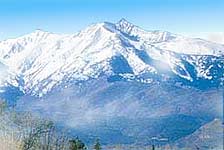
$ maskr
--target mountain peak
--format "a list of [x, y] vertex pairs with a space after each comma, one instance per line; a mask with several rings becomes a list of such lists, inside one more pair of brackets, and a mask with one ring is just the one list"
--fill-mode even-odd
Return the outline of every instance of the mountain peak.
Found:
[[37, 29], [32, 33], [35, 34], [46, 34], [51, 33], [42, 29]]
[[42, 29], [38, 28], [34, 31], [37, 32], [47, 32]]
[[133, 24], [128, 21], [124, 18], [122, 18], [122, 19], [118, 21], [117, 25], [121, 26], [122, 27], [126, 27], [135, 26]]
[[116, 28], [121, 31], [128, 34], [132, 31], [132, 29], [136, 27], [135, 25], [127, 21], [126, 19], [122, 18], [120, 21], [115, 24]]
[[120, 23], [133, 24], [131, 23], [124, 18], [122, 18], [117, 22]]

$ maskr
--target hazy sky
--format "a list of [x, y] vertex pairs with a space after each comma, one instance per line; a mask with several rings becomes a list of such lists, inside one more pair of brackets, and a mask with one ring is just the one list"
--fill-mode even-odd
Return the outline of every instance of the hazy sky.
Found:
[[170, 31], [176, 33], [185, 33], [189, 34], [215, 32], [224, 32], [224, 0], [0, 0], [0, 40], [17, 37], [35, 30], [36, 28], [58, 33], [74, 33], [93, 23], [107, 21], [116, 22], [121, 18], [125, 18], [131, 22], [145, 29], [150, 30], [156, 29]]

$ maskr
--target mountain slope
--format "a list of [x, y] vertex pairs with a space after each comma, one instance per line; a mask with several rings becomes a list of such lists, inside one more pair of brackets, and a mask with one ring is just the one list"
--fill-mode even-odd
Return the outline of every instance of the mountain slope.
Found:
[[93, 143], [96, 136], [102, 140], [103, 144], [116, 144], [120, 143], [127, 144], [131, 143], [140, 145], [149, 144], [151, 137], [161, 137], [170, 139], [166, 142], [172, 143], [176, 140], [192, 133], [204, 124], [211, 121], [214, 118], [222, 118], [222, 90], [215, 89], [202, 91], [194, 88], [176, 86], [172, 84], [160, 83], [149, 83], [151, 84], [140, 83], [136, 81], [125, 81], [107, 82], [107, 78], [100, 78], [98, 79], [92, 79], [81, 84], [73, 85], [66, 88], [55, 89], [42, 98], [35, 98], [28, 96], [26, 96], [19, 100], [17, 104], [17, 109], [21, 110], [26, 110], [37, 113], [48, 118], [49, 117], [62, 126], [62, 125], [70, 129], [74, 135], [79, 135], [88, 142]]
[[180, 147], [186, 147], [194, 149], [194, 148], [205, 149], [223, 149], [223, 139], [224, 137], [223, 132], [223, 128], [222, 121], [219, 119], [214, 119], [214, 120], [206, 124], [201, 127], [196, 131], [192, 134], [179, 140], [176, 144]]

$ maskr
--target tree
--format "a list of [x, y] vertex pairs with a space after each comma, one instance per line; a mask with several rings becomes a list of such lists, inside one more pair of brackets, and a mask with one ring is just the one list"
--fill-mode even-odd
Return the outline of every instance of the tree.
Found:
[[[4, 111], [0, 115], [0, 133], [4, 133], [4, 136], [0, 136], [0, 145], [2, 146], [0, 149], [21, 150], [85, 150], [86, 148], [85, 144], [78, 138], [74, 138], [67, 135], [69, 134], [61, 128], [57, 128], [52, 121], [41, 118], [39, 116], [35, 116], [29, 112]], [[0, 104], [0, 110], [4, 110], [5, 106], [5, 103]]]
[[155, 145], [153, 143], [152, 148], [152, 150], [155, 150]]
[[70, 145], [69, 148], [71, 150], [85, 150], [86, 148], [85, 144], [77, 137], [75, 138], [77, 139], [73, 139], [69, 141]]
[[60, 129], [60, 131], [58, 130], [52, 121], [46, 120], [32, 115], [31, 113], [27, 112], [20, 112], [14, 113], [10, 112], [12, 113], [10, 118], [12, 118], [9, 120], [13, 121], [13, 126], [17, 127], [16, 130], [17, 131], [15, 137], [19, 137], [18, 142], [20, 145], [18, 149], [27, 150], [53, 150], [51, 149], [58, 150], [68, 150], [69, 148], [69, 139], [65, 132], [64, 131]]
[[96, 139], [96, 141], [94, 147], [95, 150], [101, 150], [102, 149], [101, 146], [99, 139]]
[[2, 100], [0, 100], [0, 114], [1, 114], [6, 110], [7, 106], [7, 105], [6, 101]]

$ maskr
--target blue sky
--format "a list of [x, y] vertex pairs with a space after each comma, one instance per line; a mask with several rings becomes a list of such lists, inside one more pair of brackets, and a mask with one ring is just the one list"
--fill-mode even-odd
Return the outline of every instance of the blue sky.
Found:
[[177, 33], [185, 33], [192, 34], [206, 32], [224, 32], [224, 0], [0, 0], [0, 40], [17, 37], [35, 30], [36, 28], [58, 33], [74, 33], [93, 23], [106, 21], [113, 22], [117, 22], [120, 18], [125, 18], [129, 21], [145, 29], [150, 30], [156, 29], [169, 31]]

